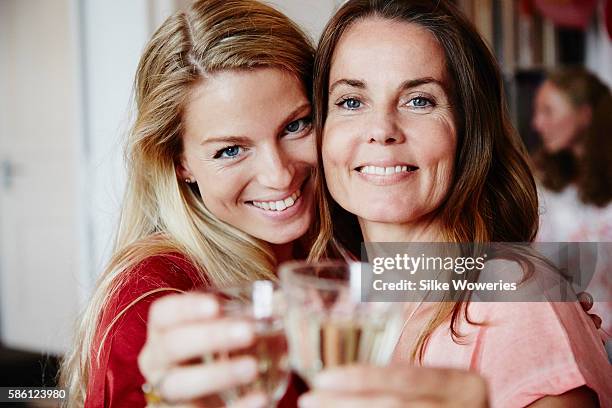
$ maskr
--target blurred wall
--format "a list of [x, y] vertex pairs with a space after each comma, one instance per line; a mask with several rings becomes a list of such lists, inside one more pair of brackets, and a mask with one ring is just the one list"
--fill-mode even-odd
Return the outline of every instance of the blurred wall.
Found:
[[292, 0], [271, 0], [266, 2], [272, 5], [282, 11], [302, 27], [313, 40], [315, 45], [327, 22], [337, 8], [343, 3], [342, 0], [312, 0], [308, 1]]
[[604, 2], [601, 1], [593, 23], [589, 28], [586, 35], [586, 59], [585, 66], [597, 74], [612, 90], [612, 40], [605, 27], [604, 14]]
[[[77, 313], [89, 299], [97, 277], [110, 257], [125, 181], [123, 150], [125, 135], [131, 123], [132, 82], [140, 55], [148, 38], [170, 13], [189, 4], [187, 0], [0, 0], [0, 342], [14, 348], [61, 353], [68, 345]], [[297, 21], [315, 40], [338, 3], [334, 0], [276, 0], [268, 2]]]
[[1, 342], [13, 347], [54, 352], [60, 352], [68, 343], [76, 310], [82, 258], [80, 232], [82, 203], [80, 187], [81, 173], [81, 115], [76, 0], [49, 0], [41, 1], [1, 0], [0, 6], [0, 275]]

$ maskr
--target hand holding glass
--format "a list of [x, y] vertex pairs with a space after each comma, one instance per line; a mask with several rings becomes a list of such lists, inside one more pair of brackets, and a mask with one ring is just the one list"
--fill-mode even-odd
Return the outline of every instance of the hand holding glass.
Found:
[[253, 356], [258, 361], [258, 377], [254, 382], [224, 391], [220, 395], [224, 402], [229, 405], [246, 395], [255, 391], [264, 393], [273, 405], [285, 394], [289, 379], [289, 365], [287, 355], [287, 342], [284, 332], [281, 311], [283, 302], [280, 291], [276, 290], [272, 281], [255, 281], [254, 283], [242, 286], [232, 287], [218, 290], [216, 294], [220, 297], [223, 316], [245, 319], [253, 323], [255, 338], [251, 345], [242, 349], [205, 355], [204, 362], [212, 362], [239, 356], [248, 355]]
[[315, 374], [325, 368], [354, 363], [384, 365], [388, 363], [398, 340], [403, 325], [401, 305], [396, 303], [365, 301], [370, 299], [368, 286], [361, 286], [361, 264], [355, 263], [349, 264], [339, 261], [327, 261], [318, 263], [292, 262], [281, 265], [280, 270], [281, 281], [287, 304], [285, 323], [290, 352], [290, 360], [292, 366], [310, 385]]

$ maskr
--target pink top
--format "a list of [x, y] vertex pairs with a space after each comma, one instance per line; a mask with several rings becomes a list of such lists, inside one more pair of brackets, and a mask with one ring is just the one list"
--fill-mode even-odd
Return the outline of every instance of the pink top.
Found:
[[[482, 374], [488, 380], [490, 404], [493, 408], [512, 407], [523, 407], [547, 395], [558, 395], [578, 387], [586, 385], [597, 393], [602, 407], [612, 407], [612, 367], [608, 362], [602, 343], [593, 324], [578, 303], [521, 302], [503, 303], [472, 302], [468, 308], [470, 321], [485, 322], [484, 326], [470, 325], [464, 322], [460, 326], [460, 333], [466, 335], [460, 345], [452, 340], [448, 325], [441, 326], [435, 331], [426, 347], [423, 365], [467, 369]], [[404, 333], [396, 349], [395, 360], [407, 360], [412, 341]]]

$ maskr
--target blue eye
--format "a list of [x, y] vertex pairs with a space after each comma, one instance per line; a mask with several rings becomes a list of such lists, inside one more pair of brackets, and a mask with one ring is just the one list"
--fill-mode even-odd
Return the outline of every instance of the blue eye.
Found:
[[353, 98], [345, 98], [340, 101], [337, 105], [349, 110], [355, 110], [361, 107], [361, 103], [362, 102], [357, 99]]
[[233, 158], [237, 157], [240, 152], [241, 148], [241, 147], [237, 145], [232, 145], [234, 146], [227, 147], [216, 152], [214, 156], [215, 159], [220, 158], [230, 159]]
[[433, 102], [429, 99], [424, 97], [414, 97], [416, 98], [412, 98], [408, 103], [408, 107], [409, 106], [417, 108], [424, 108], [432, 106], [434, 106]]
[[287, 134], [298, 133], [304, 130], [311, 125], [311, 120], [308, 118], [303, 118], [291, 122], [285, 127], [285, 131]]

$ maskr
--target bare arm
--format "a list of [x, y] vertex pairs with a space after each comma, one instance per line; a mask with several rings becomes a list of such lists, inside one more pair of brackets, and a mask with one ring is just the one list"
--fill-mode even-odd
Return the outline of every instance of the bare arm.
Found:
[[563, 408], [580, 407], [584, 408], [599, 407], [599, 401], [595, 392], [586, 386], [582, 386], [571, 390], [563, 394], [555, 396], [546, 396], [532, 403], [527, 407], [534, 408]]

